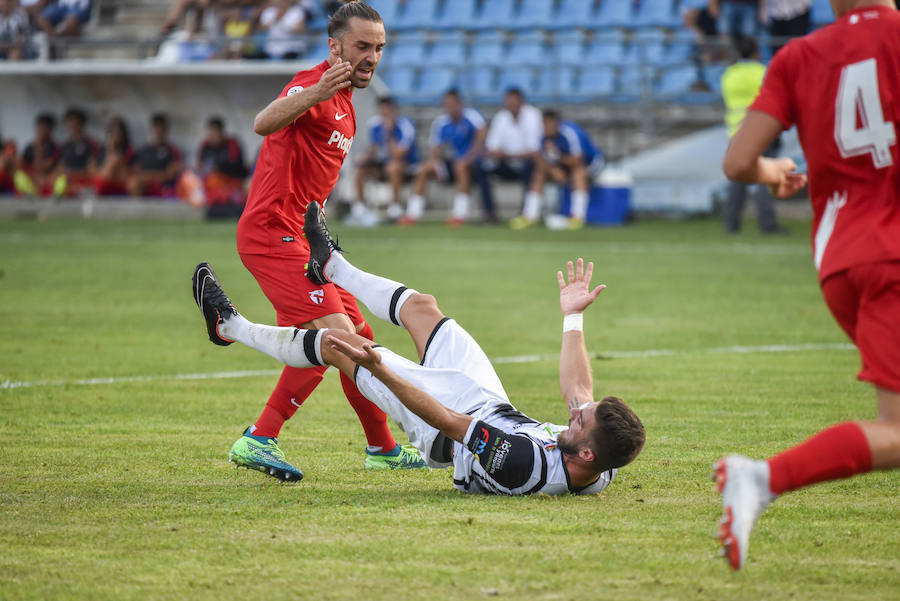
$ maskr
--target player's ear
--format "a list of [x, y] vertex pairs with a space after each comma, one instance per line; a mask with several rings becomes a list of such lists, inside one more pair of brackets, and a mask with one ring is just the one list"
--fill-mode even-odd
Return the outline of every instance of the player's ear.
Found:
[[337, 58], [341, 57], [340, 56], [339, 45], [339, 41], [335, 38], [329, 38], [328, 40], [329, 54]]
[[579, 449], [578, 456], [583, 460], [588, 463], [593, 463], [596, 457], [594, 452], [589, 446], [585, 445]]

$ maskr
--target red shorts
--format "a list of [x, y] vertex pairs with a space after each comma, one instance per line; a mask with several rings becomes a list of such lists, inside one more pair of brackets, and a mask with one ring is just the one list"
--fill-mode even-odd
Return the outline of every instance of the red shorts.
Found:
[[274, 255], [240, 254], [242, 262], [255, 278], [266, 296], [276, 310], [277, 324], [284, 327], [295, 326], [329, 315], [337, 313], [346, 314], [354, 325], [363, 324], [365, 321], [354, 297], [348, 292], [334, 284], [316, 285], [305, 276], [305, 266], [308, 259], [307, 255]]
[[900, 393], [900, 262], [893, 261], [858, 265], [830, 276], [821, 285], [826, 302], [834, 317], [859, 349], [862, 360], [862, 370], [858, 375], [859, 379], [868, 381], [880, 387]]

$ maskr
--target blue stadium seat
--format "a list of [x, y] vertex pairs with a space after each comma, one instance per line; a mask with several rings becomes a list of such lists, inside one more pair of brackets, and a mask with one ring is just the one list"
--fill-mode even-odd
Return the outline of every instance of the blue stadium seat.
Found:
[[595, 21], [595, 14], [596, 4], [595, 0], [561, 0], [556, 18], [549, 24], [549, 28], [563, 30], [568, 30], [572, 28], [582, 28]]
[[476, 24], [474, 29], [508, 29], [513, 21], [515, 14], [516, 0], [491, 0], [488, 2], [484, 2]]
[[692, 90], [692, 86], [697, 82], [698, 76], [696, 68], [692, 66], [684, 66], [663, 70], [654, 92], [655, 98], [669, 102], [692, 103], [707, 102], [714, 99], [715, 95], [709, 92], [699, 92]]
[[572, 92], [572, 99], [578, 102], [585, 102], [602, 97], [607, 97], [614, 93], [616, 86], [616, 78], [615, 69], [608, 66], [593, 66], [581, 70], [579, 78], [575, 88]]
[[527, 101], [538, 104], [549, 104], [557, 100], [557, 97], [561, 95], [560, 88], [560, 70], [555, 68], [545, 68], [537, 70], [537, 78], [534, 89], [527, 91]]
[[497, 88], [501, 93], [511, 88], [519, 88], [526, 95], [535, 88], [536, 84], [534, 70], [529, 67], [516, 66], [500, 70]]
[[639, 30], [633, 35], [628, 54], [629, 59], [628, 63], [656, 65], [662, 64], [666, 61], [667, 51], [665, 44], [666, 40], [666, 35], [661, 31], [657, 29]]
[[623, 69], [619, 76], [616, 92], [611, 99], [613, 102], [626, 103], [631, 103], [639, 101], [645, 94], [649, 95], [652, 91], [653, 77], [653, 70], [649, 67], [630, 66]]
[[367, 3], [378, 11], [382, 18], [388, 31], [390, 31], [398, 19], [401, 4], [400, 0], [367, 0]]
[[381, 78], [388, 87], [391, 94], [396, 97], [402, 102], [406, 102], [414, 96], [416, 89], [416, 74], [414, 69], [409, 67], [395, 67], [386, 70], [380, 74]]
[[399, 13], [398, 17], [392, 27], [396, 30], [426, 29], [432, 26], [438, 13], [438, 4], [439, 0], [415, 0], [405, 2], [403, 10]]
[[434, 24], [435, 29], [460, 29], [464, 30], [475, 29], [478, 23], [479, 0], [455, 0], [451, 1], [445, 1], [441, 10]]
[[427, 65], [459, 67], [467, 64], [467, 46], [464, 34], [460, 32], [453, 32], [438, 36], [429, 49], [425, 59], [425, 64]]
[[591, 27], [598, 28], [629, 28], [634, 25], [633, 4], [630, 0], [601, 0], [601, 5], [594, 18]]
[[675, 65], [692, 63], [694, 54], [694, 46], [693, 42], [686, 42], [679, 40], [674, 40], [669, 43], [666, 49], [664, 59], [658, 64], [663, 65]]
[[616, 31], [611, 31], [596, 35], [589, 45], [586, 52], [584, 62], [588, 64], [620, 65], [625, 63], [626, 59], [624, 35], [620, 32]]
[[714, 64], [703, 67], [703, 79], [709, 86], [716, 96], [721, 97], [721, 78], [727, 68], [727, 66], [723, 64]]
[[435, 105], [439, 103], [441, 98], [445, 92], [453, 88], [457, 87], [458, 83], [456, 70], [448, 67], [431, 67], [426, 68], [421, 71], [416, 91], [411, 99], [412, 103], [419, 105]]
[[541, 29], [546, 27], [554, 20], [555, 0], [521, 0], [519, 8], [510, 24], [511, 28], [520, 30], [525, 29]]
[[555, 37], [553, 44], [550, 46], [549, 53], [554, 64], [559, 65], [579, 65], [583, 64], [585, 60], [586, 48], [584, 35], [580, 32], [574, 31], [566, 34], [558, 33]]
[[470, 58], [471, 62], [477, 65], [499, 65], [504, 64], [506, 55], [506, 45], [502, 36], [493, 32], [488, 32], [477, 35], [470, 45]]
[[426, 40], [423, 34], [416, 32], [407, 33], [395, 35], [385, 50], [383, 61], [392, 66], [417, 66], [423, 64], [426, 53]]
[[825, 25], [834, 22], [834, 14], [829, 0], [814, 0], [813, 3], [811, 13], [811, 23], [813, 28], [817, 28]]
[[673, 0], [641, 0], [639, 7], [633, 21], [635, 27], [639, 28], [656, 27], [676, 28], [681, 26], [681, 20], [674, 7]]
[[539, 33], [529, 33], [521, 34], [512, 41], [507, 49], [506, 60], [507, 64], [514, 65], [522, 65], [535, 66], [547, 64], [549, 55], [548, 50], [544, 42], [543, 36]]
[[480, 102], [496, 103], [500, 101], [500, 93], [496, 84], [496, 77], [495, 68], [488, 66], [477, 66], [465, 72], [465, 76], [460, 83], [464, 95], [470, 99]]

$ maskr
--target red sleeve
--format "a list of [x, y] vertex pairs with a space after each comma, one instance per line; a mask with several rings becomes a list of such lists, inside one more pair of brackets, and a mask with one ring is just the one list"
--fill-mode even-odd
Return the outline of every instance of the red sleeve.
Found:
[[794, 113], [794, 104], [790, 86], [791, 78], [791, 65], [795, 64], [798, 45], [794, 43], [789, 43], [778, 52], [770, 63], [766, 72], [761, 90], [749, 109], [766, 113], [779, 120], [785, 129], [789, 129], [795, 122]]
[[321, 77], [321, 73], [316, 69], [305, 71], [297, 73], [294, 77], [283, 89], [277, 98], [282, 98], [294, 93], [296, 93], [318, 82]]

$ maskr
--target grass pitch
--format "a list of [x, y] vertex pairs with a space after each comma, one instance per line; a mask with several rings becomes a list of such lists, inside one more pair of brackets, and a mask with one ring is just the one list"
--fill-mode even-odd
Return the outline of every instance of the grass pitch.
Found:
[[[593, 361], [597, 393], [625, 397], [645, 422], [649, 439], [642, 455], [599, 497], [497, 498], [454, 493], [449, 472], [365, 473], [362, 432], [333, 371], [282, 432], [282, 447], [307, 475], [300, 485], [283, 485], [252, 471], [232, 470], [225, 459], [229, 445], [259, 413], [276, 379], [274, 361], [237, 345], [224, 349], [211, 345], [188, 291], [192, 267], [201, 260], [211, 261], [239, 309], [252, 320], [272, 322], [273, 311], [234, 252], [234, 224], [0, 221], [0, 384], [0, 431], [5, 439], [0, 470], [1, 599], [619, 599], [897, 599], [900, 588], [899, 473], [880, 473], [811, 488], [782, 498], [763, 516], [752, 541], [749, 565], [736, 575], [715, 557], [718, 498], [708, 477], [710, 464], [726, 450], [766, 456], [836, 421], [875, 415], [873, 392], [854, 379], [859, 357], [839, 344], [846, 342], [821, 300], [811, 261], [806, 224], [796, 223], [789, 237], [762, 238], [751, 225], [740, 237], [726, 237], [715, 222], [641, 223], [622, 229], [591, 229], [574, 233], [477, 228], [449, 231], [440, 227], [339, 231], [354, 263], [436, 295], [444, 311], [470, 330], [492, 358], [558, 353], [560, 335], [555, 270], [577, 255], [596, 261], [595, 279], [610, 286], [585, 316], [588, 350], [608, 354]], [[535, 418], [566, 422], [554, 360], [497, 364], [513, 403]], [[373, 320], [377, 339], [399, 351], [414, 354], [403, 330]], [[240, 378], [180, 379], [174, 375], [258, 370], [265, 374]], [[779, 352], [725, 348], [812, 344], [808, 349]]]

